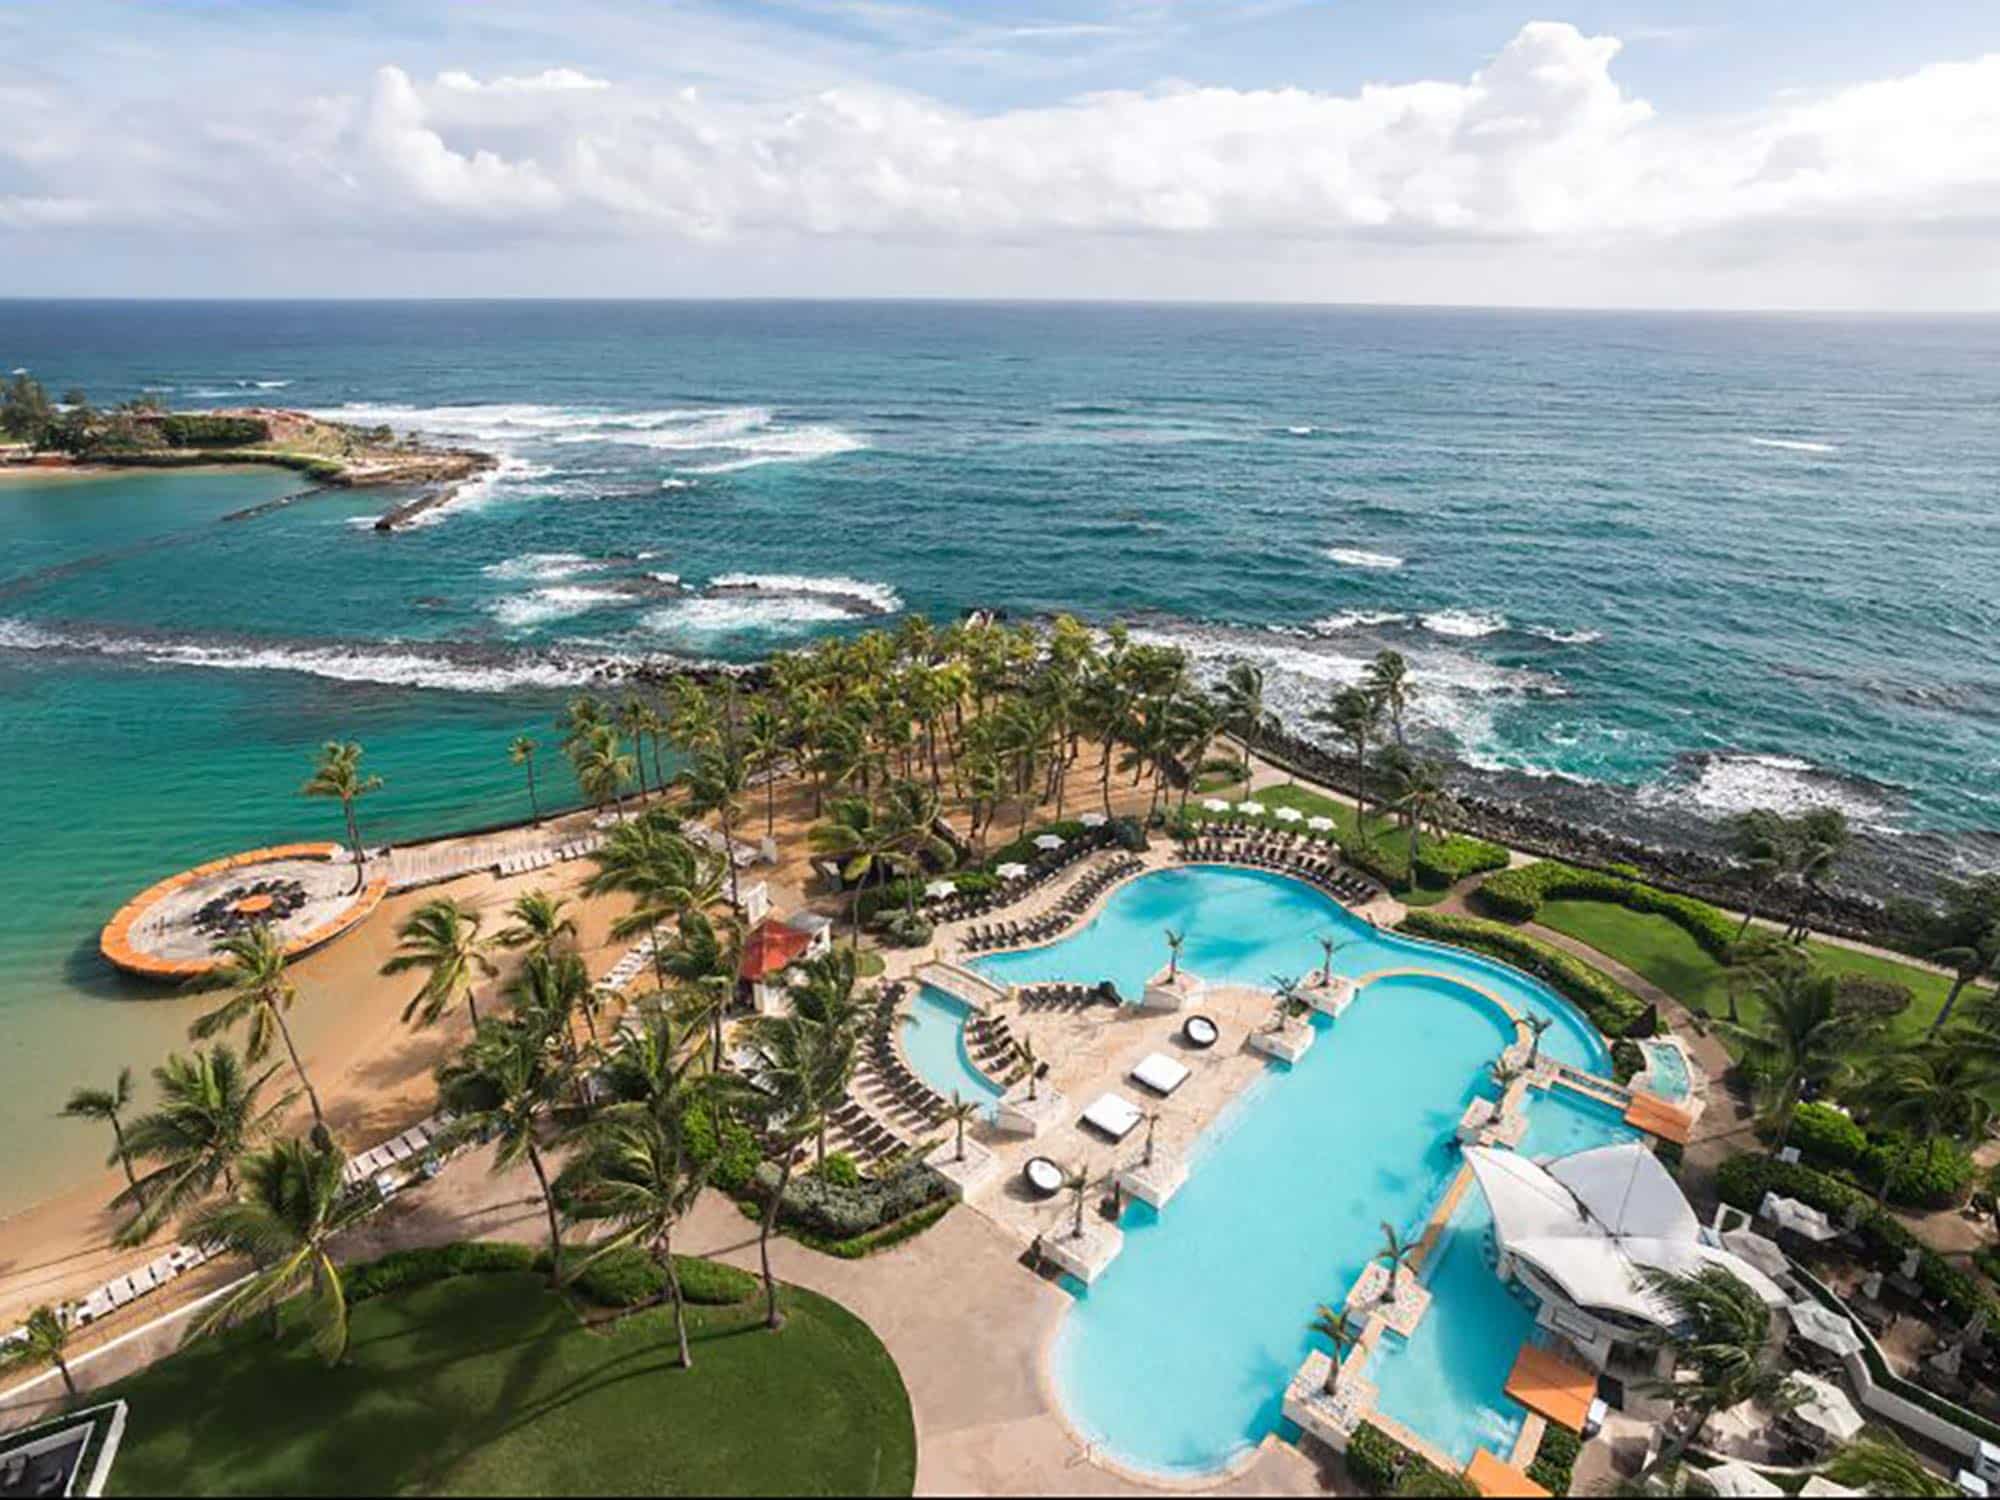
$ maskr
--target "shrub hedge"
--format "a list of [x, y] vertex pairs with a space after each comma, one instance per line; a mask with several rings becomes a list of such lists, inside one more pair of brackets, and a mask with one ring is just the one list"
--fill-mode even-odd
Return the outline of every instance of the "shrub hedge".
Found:
[[[654, 1257], [635, 1247], [624, 1247], [589, 1265], [570, 1285], [577, 1294], [596, 1305], [608, 1308], [627, 1308], [645, 1305], [669, 1296], [664, 1268]], [[692, 1257], [675, 1256], [675, 1265], [684, 1302], [694, 1305], [730, 1305], [747, 1300], [759, 1290], [760, 1282], [755, 1276], [726, 1264]], [[538, 1258], [538, 1268], [547, 1269], [546, 1255]]]
[[[342, 1283], [350, 1304], [464, 1275], [539, 1272], [546, 1274], [552, 1266], [548, 1251], [531, 1245], [502, 1242], [471, 1241], [392, 1252], [375, 1260], [341, 1268]], [[625, 1248], [601, 1258], [573, 1280], [571, 1290], [596, 1305], [618, 1308], [640, 1305], [666, 1294], [665, 1269], [638, 1248]], [[685, 1301], [696, 1304], [725, 1305], [745, 1300], [758, 1290], [758, 1279], [734, 1267], [689, 1257], [675, 1257]]]
[[1833, 1168], [1853, 1168], [1862, 1160], [1870, 1146], [1862, 1128], [1846, 1114], [1826, 1104], [1804, 1102], [1795, 1109], [1786, 1142], [1814, 1165]]
[[[796, 1175], [788, 1185], [779, 1210], [779, 1223], [823, 1240], [844, 1241], [865, 1235], [949, 1196], [948, 1183], [934, 1170], [916, 1161], [891, 1174], [849, 1185], [810, 1173]], [[779, 1169], [766, 1162], [757, 1168], [756, 1179], [761, 1195], [774, 1191]]]
[[1506, 869], [1509, 859], [1508, 851], [1497, 844], [1468, 836], [1454, 835], [1440, 842], [1427, 841], [1420, 845], [1415, 871], [1420, 883], [1430, 888], [1445, 889], [1472, 874]]
[[1942, 1259], [1892, 1215], [1876, 1210], [1870, 1196], [1862, 1190], [1805, 1164], [1788, 1164], [1768, 1156], [1745, 1154], [1727, 1159], [1717, 1173], [1717, 1190], [1721, 1200], [1754, 1215], [1766, 1192], [1774, 1192], [1806, 1203], [1841, 1221], [1851, 1209], [1861, 1213], [1857, 1229], [1866, 1256], [1878, 1270], [1894, 1272], [1911, 1248], [1919, 1250], [1918, 1281], [1930, 1295], [1943, 1302], [1957, 1322], [1968, 1322], [1977, 1311], [2000, 1314], [2000, 1308], [1973, 1277]]
[[497, 1242], [471, 1241], [392, 1252], [372, 1261], [342, 1267], [341, 1278], [349, 1304], [467, 1274], [535, 1271], [542, 1256], [530, 1245]]
[[1494, 915], [1517, 922], [1534, 919], [1546, 899], [1568, 899], [1612, 902], [1638, 912], [1663, 916], [1682, 928], [1713, 958], [1725, 960], [1740, 924], [1709, 903], [1661, 890], [1636, 880], [1598, 871], [1582, 869], [1553, 860], [1544, 860], [1497, 873], [1480, 886], [1475, 900]]
[[1956, 1143], [1941, 1138], [1925, 1146], [1893, 1131], [1872, 1137], [1841, 1111], [1825, 1104], [1806, 1103], [1797, 1108], [1785, 1143], [1798, 1149], [1807, 1164], [1848, 1179], [1868, 1189], [1878, 1189], [1887, 1177], [1889, 1201], [1902, 1207], [1949, 1208], [1963, 1200], [1978, 1168], [1964, 1149]]
[[1623, 1036], [1646, 1015], [1648, 1008], [1636, 995], [1597, 969], [1552, 946], [1497, 922], [1420, 909], [1408, 912], [1399, 930], [1489, 954], [1523, 969], [1541, 979], [1578, 1006], [1602, 1034], [1611, 1039]]
[[724, 1192], [737, 1193], [747, 1190], [755, 1180], [762, 1158], [756, 1139], [742, 1122], [727, 1115], [723, 1116], [721, 1140], [718, 1146], [713, 1117], [706, 1110], [696, 1110], [689, 1115], [685, 1124], [686, 1148], [695, 1166], [709, 1166], [708, 1182]]
[[269, 423], [259, 418], [214, 415], [201, 413], [178, 413], [165, 417], [159, 425], [167, 444], [175, 448], [231, 448], [264, 442], [270, 439]]
[[1352, 1433], [1344, 1456], [1349, 1475], [1364, 1492], [1380, 1496], [1394, 1493], [1441, 1494], [1474, 1493], [1459, 1474], [1447, 1474], [1422, 1456], [1404, 1446], [1365, 1420]]
[[1530, 1478], [1554, 1495], [1569, 1494], [1574, 1465], [1581, 1451], [1581, 1441], [1576, 1435], [1551, 1423], [1545, 1429], [1534, 1459], [1526, 1471]]

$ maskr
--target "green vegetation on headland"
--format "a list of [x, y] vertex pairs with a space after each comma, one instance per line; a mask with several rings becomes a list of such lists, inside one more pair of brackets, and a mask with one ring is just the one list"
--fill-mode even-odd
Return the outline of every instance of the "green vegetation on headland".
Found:
[[915, 1434], [907, 1395], [891, 1358], [864, 1324], [834, 1303], [796, 1287], [781, 1290], [784, 1325], [775, 1335], [764, 1329], [759, 1301], [696, 1308], [689, 1317], [696, 1368], [678, 1370], [669, 1316], [663, 1309], [586, 1327], [572, 1305], [533, 1274], [468, 1274], [365, 1301], [355, 1309], [349, 1362], [329, 1369], [297, 1338], [272, 1341], [262, 1320], [182, 1351], [108, 1392], [130, 1402], [130, 1419], [111, 1484], [112, 1494], [909, 1494], [915, 1479]]

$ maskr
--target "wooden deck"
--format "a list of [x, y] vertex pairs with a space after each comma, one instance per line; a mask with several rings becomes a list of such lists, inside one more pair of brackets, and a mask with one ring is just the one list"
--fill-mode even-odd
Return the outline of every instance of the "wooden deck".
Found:
[[1597, 1388], [1597, 1374], [1536, 1345], [1525, 1344], [1504, 1386], [1505, 1394], [1555, 1424], [1580, 1434]]
[[1642, 1092], [1633, 1095], [1624, 1117], [1626, 1122], [1649, 1134], [1685, 1147], [1691, 1138], [1693, 1121], [1688, 1112], [1653, 1095]]
[[1523, 1472], [1502, 1461], [1486, 1449], [1478, 1450], [1464, 1475], [1483, 1495], [1498, 1497], [1543, 1497], [1551, 1494], [1547, 1489], [1537, 1484]]

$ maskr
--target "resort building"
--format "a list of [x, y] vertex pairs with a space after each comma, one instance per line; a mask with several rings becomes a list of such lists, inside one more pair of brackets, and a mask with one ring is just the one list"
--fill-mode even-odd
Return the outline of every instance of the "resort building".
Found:
[[757, 1014], [776, 1014], [784, 1010], [785, 972], [795, 964], [831, 949], [831, 925], [826, 918], [804, 910], [784, 919], [769, 915], [752, 927], [745, 940], [739, 971], [739, 994]]

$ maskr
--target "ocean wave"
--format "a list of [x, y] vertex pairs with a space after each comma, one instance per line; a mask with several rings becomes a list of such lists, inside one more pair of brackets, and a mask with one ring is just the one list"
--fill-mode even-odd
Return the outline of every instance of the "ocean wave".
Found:
[[1313, 425], [1306, 424], [1286, 426], [1283, 430], [1286, 435], [1294, 437], [1308, 437], [1316, 435], [1320, 429]]
[[1408, 618], [1404, 613], [1396, 611], [1378, 611], [1353, 610], [1336, 612], [1312, 621], [1310, 630], [1322, 634], [1337, 634], [1352, 629], [1376, 627], [1404, 622]]
[[785, 431], [740, 437], [703, 446], [734, 452], [740, 456], [703, 464], [682, 466], [680, 472], [685, 475], [720, 475], [778, 463], [805, 462], [867, 449], [866, 440], [833, 426], [807, 426]]
[[747, 595], [694, 596], [651, 611], [641, 618], [645, 628], [672, 637], [714, 637], [754, 633], [777, 635], [797, 634], [814, 626], [854, 619], [854, 613], [832, 599], [803, 595]]
[[1434, 634], [1456, 639], [1480, 639], [1508, 629], [1508, 620], [1498, 612], [1468, 610], [1453, 608], [1422, 614], [1420, 621], [1424, 629]]
[[1824, 455], [1836, 454], [1839, 450], [1837, 445], [1816, 441], [1759, 437], [1746, 438], [1749, 445], [1785, 451]]
[[1763, 808], [1793, 815], [1815, 807], [1834, 807], [1863, 825], [1880, 826], [1892, 810], [1884, 793], [1795, 756], [1758, 753], [1720, 753], [1687, 758], [1664, 778], [1640, 788], [1637, 800], [1651, 806], [1685, 806], [1710, 817], [1724, 817]]
[[823, 598], [831, 602], [854, 601], [863, 606], [866, 612], [888, 614], [899, 612], [903, 607], [903, 599], [891, 586], [842, 576], [819, 576], [733, 572], [711, 577], [708, 587], [712, 591]]
[[523, 554], [482, 568], [483, 575], [502, 580], [553, 581], [603, 569], [611, 565], [607, 560], [589, 558], [582, 554], [570, 552], [536, 552]]
[[1343, 566], [1371, 570], [1398, 570], [1405, 565], [1405, 559], [1394, 555], [1357, 548], [1345, 547], [1330, 547], [1325, 549], [1325, 556]]
[[620, 590], [573, 586], [555, 586], [493, 601], [488, 607], [495, 619], [508, 628], [527, 628], [587, 613], [607, 606], [628, 602], [630, 596]]
[[665, 490], [683, 490], [695, 487], [695, 481], [689, 479], [676, 477], [668, 477], [660, 481], [660, 489]]
[[1602, 633], [1590, 629], [1567, 630], [1546, 626], [1530, 625], [1523, 628], [1526, 633], [1556, 644], [1567, 645], [1584, 645], [1593, 644], [1602, 640]]
[[534, 688], [559, 689], [628, 670], [632, 662], [580, 662], [548, 656], [494, 657], [388, 643], [373, 645], [238, 644], [150, 639], [93, 632], [60, 632], [17, 619], [0, 619], [0, 649], [73, 652], [86, 655], [138, 660], [157, 665], [217, 670], [293, 672], [336, 681], [462, 692], [487, 693]]

